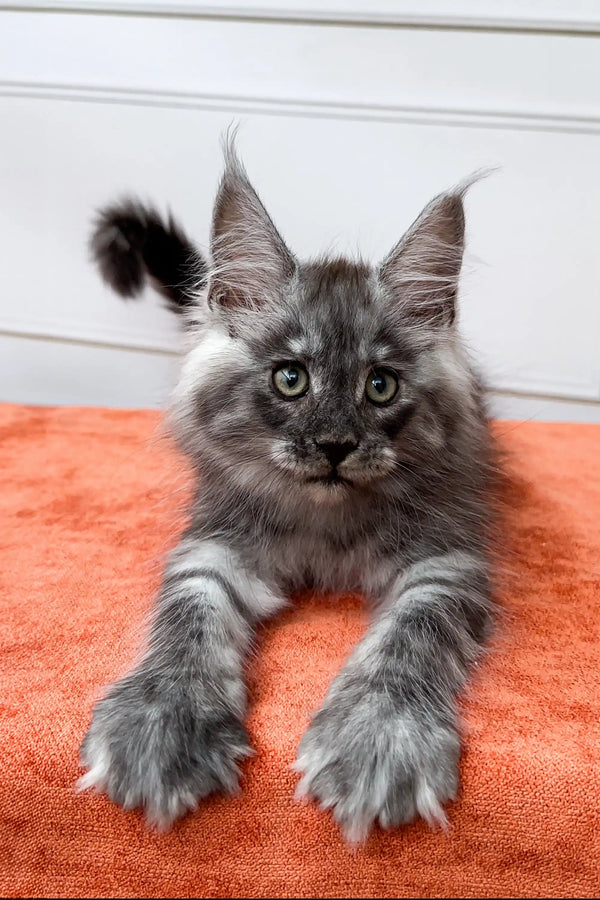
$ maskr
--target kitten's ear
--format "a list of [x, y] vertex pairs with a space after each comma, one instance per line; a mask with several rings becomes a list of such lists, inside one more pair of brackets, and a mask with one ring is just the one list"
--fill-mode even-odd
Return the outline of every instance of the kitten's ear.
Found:
[[275, 297], [296, 270], [296, 262], [279, 234], [230, 145], [225, 150], [226, 167], [218, 191], [213, 214], [211, 241], [212, 270], [209, 289], [209, 304], [217, 303], [226, 308], [259, 307], [270, 297]]
[[443, 194], [434, 199], [424, 210], [405, 235], [381, 264], [378, 274], [380, 280], [391, 296], [399, 314], [414, 322], [439, 327], [450, 325], [454, 321], [457, 287], [463, 257], [465, 221], [462, 198], [464, 191]]

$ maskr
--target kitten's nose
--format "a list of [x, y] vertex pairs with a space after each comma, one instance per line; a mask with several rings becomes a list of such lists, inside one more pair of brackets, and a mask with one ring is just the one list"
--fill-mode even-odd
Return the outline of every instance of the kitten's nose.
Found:
[[357, 448], [358, 444], [356, 441], [346, 441], [344, 442], [317, 442], [317, 446], [325, 455], [332, 466], [335, 467], [341, 463], [351, 452]]

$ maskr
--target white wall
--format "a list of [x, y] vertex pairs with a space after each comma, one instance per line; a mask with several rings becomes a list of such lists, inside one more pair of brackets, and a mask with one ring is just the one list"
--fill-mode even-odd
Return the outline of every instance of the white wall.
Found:
[[207, 242], [210, 208], [221, 166], [219, 137], [231, 122], [241, 122], [239, 146], [252, 178], [288, 242], [302, 256], [328, 248], [356, 250], [375, 259], [385, 253], [431, 196], [481, 167], [498, 166], [498, 172], [473, 188], [467, 202], [469, 247], [462, 293], [462, 327], [495, 388], [498, 412], [509, 416], [600, 421], [600, 146], [600, 7], [598, 2], [434, 0], [364, 0], [231, 2], [227, 4], [130, 2], [28, 2], [0, 10], [0, 399], [36, 403], [79, 403], [121, 406], [162, 404], [176, 374], [179, 340], [174, 322], [154, 298], [142, 305], [121, 303], [102, 286], [87, 257], [86, 240], [94, 208], [121, 193], [134, 192], [173, 209], [202, 244]]

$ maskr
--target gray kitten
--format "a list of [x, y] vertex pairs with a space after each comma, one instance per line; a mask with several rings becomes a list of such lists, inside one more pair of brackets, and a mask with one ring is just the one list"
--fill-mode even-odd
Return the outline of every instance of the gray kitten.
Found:
[[[419, 815], [431, 823], [444, 822], [443, 804], [457, 795], [460, 742], [455, 701], [490, 629], [492, 607], [488, 556], [495, 461], [481, 387], [456, 330], [455, 303], [464, 242], [463, 189], [436, 197], [378, 267], [338, 258], [301, 263], [290, 253], [230, 148], [214, 209], [210, 269], [176, 224], [131, 201], [102, 212], [92, 245], [104, 276], [123, 295], [135, 295], [147, 275], [174, 307], [186, 312], [193, 340], [169, 414], [173, 431], [199, 476], [190, 525], [166, 567], [148, 647], [141, 662], [98, 702], [82, 749], [83, 787], [95, 786], [125, 808], [143, 807], [148, 820], [163, 830], [214, 790], [233, 791], [238, 783], [240, 761], [251, 753], [244, 724], [247, 700], [243, 665], [257, 624], [283, 607], [290, 592], [304, 587], [364, 594], [372, 602], [373, 623], [336, 679], [300, 744], [295, 768], [302, 776], [297, 790], [330, 809], [349, 841], [362, 842], [376, 821], [386, 828], [406, 823]], [[190, 288], [190, 262], [205, 291]]]

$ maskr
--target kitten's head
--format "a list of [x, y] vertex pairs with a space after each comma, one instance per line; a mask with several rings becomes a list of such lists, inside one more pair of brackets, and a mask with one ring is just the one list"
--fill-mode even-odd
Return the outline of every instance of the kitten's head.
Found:
[[464, 218], [461, 191], [436, 197], [378, 267], [338, 258], [300, 264], [286, 247], [236, 157], [230, 152], [214, 209], [211, 249], [213, 265], [204, 302], [203, 324], [186, 363], [174, 402], [175, 426], [185, 450], [199, 461], [219, 470], [233, 482], [262, 493], [333, 502], [368, 492], [398, 490], [409, 472], [442, 455], [450, 435], [460, 421], [477, 418], [476, 387], [455, 333], [455, 301], [464, 243]]

